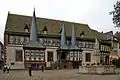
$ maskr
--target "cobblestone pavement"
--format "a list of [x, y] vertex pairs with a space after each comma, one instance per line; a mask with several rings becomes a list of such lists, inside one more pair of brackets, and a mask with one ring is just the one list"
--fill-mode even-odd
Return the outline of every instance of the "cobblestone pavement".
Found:
[[[32, 77], [29, 77], [28, 75], [28, 71], [20, 70], [16, 71], [18, 70], [13, 70], [15, 71], [10, 71], [10, 73], [6, 74], [8, 73], [2, 73], [2, 71], [0, 71], [0, 80], [120, 80], [120, 74], [118, 75], [87, 75], [77, 74], [78, 70], [46, 70], [45, 72], [37, 71], [33, 71], [32, 73]], [[120, 71], [119, 69], [118, 71]]]

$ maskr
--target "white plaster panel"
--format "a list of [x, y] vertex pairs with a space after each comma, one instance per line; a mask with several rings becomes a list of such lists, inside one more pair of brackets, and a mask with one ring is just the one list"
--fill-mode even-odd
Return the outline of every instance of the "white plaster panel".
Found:
[[[93, 55], [94, 51], [92, 50], [88, 50], [90, 51], [86, 50], [85, 52], [85, 49], [82, 53], [82, 64], [86, 65], [87, 64], [92, 64], [94, 62]], [[86, 53], [91, 53], [91, 62], [86, 62], [85, 60], [86, 58], [85, 57]]]
[[50, 65], [51, 67], [50, 62], [46, 62], [46, 67], [50, 67]]
[[[10, 65], [11, 67], [11, 69], [24, 69], [24, 52], [23, 47], [18, 46], [20, 47], [14, 46], [16, 47], [12, 46], [8, 46], [6, 47], [6, 51], [7, 55], [6, 53], [7, 58], [6, 63]], [[15, 60], [15, 50], [19, 49], [17, 50], [23, 50], [23, 61], [18, 61], [20, 62], [16, 61]], [[14, 63], [14, 65], [11, 65], [11, 63]]]

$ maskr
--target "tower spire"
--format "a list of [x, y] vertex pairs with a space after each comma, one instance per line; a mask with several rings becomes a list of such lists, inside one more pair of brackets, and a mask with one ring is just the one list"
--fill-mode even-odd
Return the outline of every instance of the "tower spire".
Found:
[[67, 45], [66, 44], [66, 38], [65, 29], [64, 22], [61, 27], [61, 35], [60, 48], [63, 49], [68, 49]]
[[71, 42], [74, 46], [76, 42], [76, 37], [75, 28], [74, 24], [72, 24], [72, 33]]
[[33, 13], [31, 28], [30, 35], [30, 41], [37, 41], [37, 29], [36, 20], [35, 11], [35, 7]]
[[45, 46], [38, 42], [37, 31], [36, 19], [35, 12], [35, 8], [34, 8], [32, 20], [30, 34], [30, 42], [27, 44], [23, 46], [25, 47], [38, 48], [44, 48], [45, 50]]
[[70, 49], [79, 49], [78, 45], [76, 43], [76, 38], [75, 27], [73, 23], [72, 25], [72, 31], [71, 44]]

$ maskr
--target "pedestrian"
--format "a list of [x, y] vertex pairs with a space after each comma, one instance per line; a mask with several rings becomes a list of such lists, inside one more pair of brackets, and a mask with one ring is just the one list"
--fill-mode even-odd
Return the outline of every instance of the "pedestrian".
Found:
[[29, 76], [32, 76], [32, 68], [30, 64], [29, 66], [29, 71], [28, 69], [29, 73]]
[[3, 73], [5, 73], [7, 69], [7, 65], [5, 64], [3, 68]]
[[41, 69], [43, 73], [44, 71], [44, 66], [42, 64]]
[[7, 65], [7, 73], [9, 73], [10, 67], [11, 66]]
[[39, 65], [39, 70], [41, 70], [41, 65]]

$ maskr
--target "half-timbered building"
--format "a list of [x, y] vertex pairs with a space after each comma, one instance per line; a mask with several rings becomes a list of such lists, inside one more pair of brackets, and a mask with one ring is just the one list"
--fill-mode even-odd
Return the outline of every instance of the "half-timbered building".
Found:
[[107, 42], [105, 36], [101, 33], [97, 31], [92, 29], [86, 24], [71, 22], [57, 20], [42, 18], [36, 18], [35, 14], [35, 10], [32, 17], [23, 15], [14, 14], [8, 13], [8, 15], [5, 28], [4, 37], [4, 56], [7, 64], [11, 65], [11, 69], [23, 69], [28, 68], [29, 64], [30, 65], [35, 69], [39, 69], [40, 65], [44, 65], [46, 69], [55, 69], [60, 68], [58, 69], [67, 68], [77, 68], [81, 65], [92, 65], [101, 64], [105, 65], [109, 64], [109, 58], [111, 46], [111, 43]]

